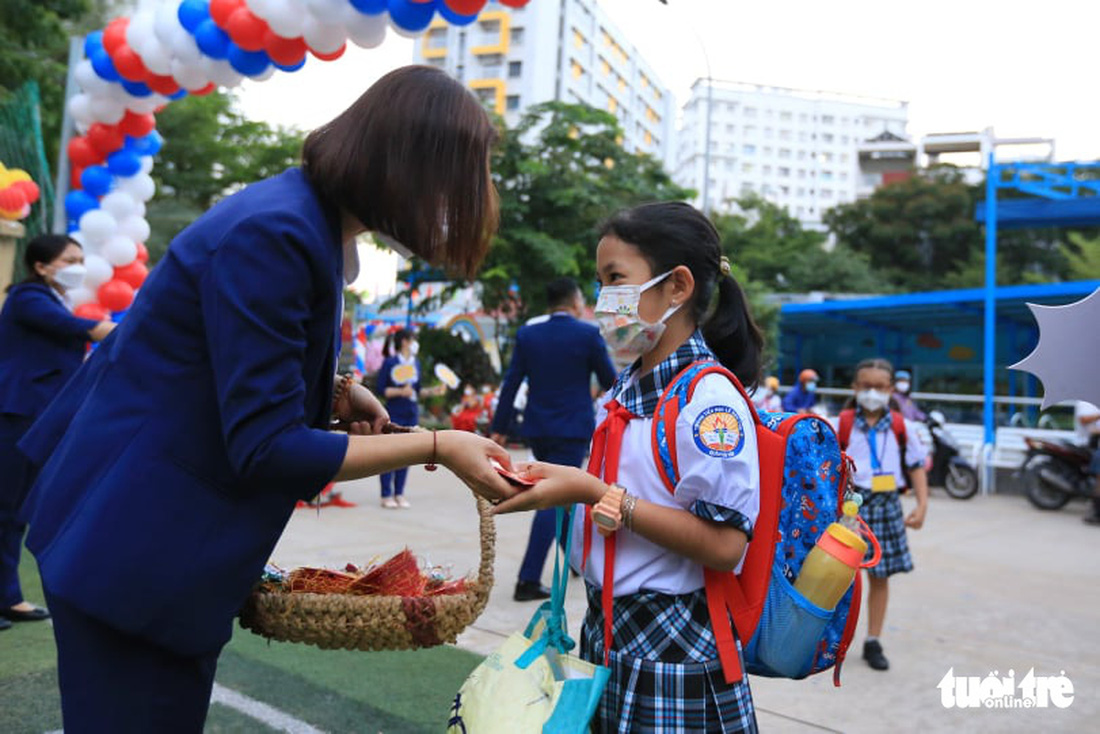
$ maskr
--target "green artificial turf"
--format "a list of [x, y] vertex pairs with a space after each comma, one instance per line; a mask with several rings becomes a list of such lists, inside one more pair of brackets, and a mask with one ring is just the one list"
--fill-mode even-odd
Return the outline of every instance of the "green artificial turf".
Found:
[[[444, 731], [452, 699], [467, 675], [481, 661], [478, 655], [447, 646], [412, 652], [383, 652], [325, 651], [308, 645], [270, 642], [238, 627], [219, 661], [216, 683], [270, 705], [323, 731], [391, 734]], [[21, 623], [0, 634], [0, 730], [5, 734], [40, 733], [61, 729], [60, 700], [57, 692], [56, 657], [51, 626], [46, 623]], [[271, 731], [258, 721], [228, 707], [212, 705], [205, 731], [223, 733]], [[20, 571], [25, 597], [34, 603], [44, 603], [34, 560], [25, 553]]]

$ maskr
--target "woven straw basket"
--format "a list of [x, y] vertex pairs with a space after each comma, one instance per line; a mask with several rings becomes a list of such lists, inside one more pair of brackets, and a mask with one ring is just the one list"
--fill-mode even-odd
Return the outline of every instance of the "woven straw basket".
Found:
[[480, 518], [480, 565], [477, 577], [469, 581], [461, 594], [418, 597], [376, 596], [275, 592], [256, 590], [250, 596], [240, 614], [240, 626], [267, 638], [283, 641], [310, 643], [324, 649], [351, 649], [369, 651], [418, 649], [455, 641], [458, 635], [479, 616], [486, 606], [493, 581], [493, 568], [495, 557], [495, 530], [490, 503], [478, 497], [477, 507]]

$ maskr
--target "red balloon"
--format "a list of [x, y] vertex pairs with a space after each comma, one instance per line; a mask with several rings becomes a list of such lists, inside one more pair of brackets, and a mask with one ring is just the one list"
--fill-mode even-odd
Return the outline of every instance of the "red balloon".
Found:
[[523, 7], [528, 4], [529, 0], [499, 0], [500, 4], [508, 7], [519, 8]]
[[102, 305], [93, 302], [89, 302], [80, 305], [74, 310], [74, 314], [79, 317], [91, 320], [100, 321], [108, 320], [110, 317], [110, 311]]
[[139, 114], [127, 109], [123, 118], [117, 125], [118, 129], [123, 133], [135, 138], [143, 137], [151, 132], [155, 129], [155, 117], [151, 114]]
[[115, 125], [107, 125], [103, 123], [94, 123], [90, 127], [86, 137], [93, 148], [103, 156], [108, 155], [123, 147], [125, 140], [124, 133]]
[[149, 254], [147, 249], [144, 243], [136, 243], [137, 250], [137, 254], [136, 261], [142, 263], [147, 263], [149, 258]]
[[149, 78], [145, 82], [152, 91], [168, 96], [175, 94], [180, 90], [180, 86], [171, 75], [160, 75], [150, 74]]
[[84, 168], [79, 166], [74, 165], [70, 172], [70, 190], [82, 190], [83, 186], [81, 178]]
[[289, 39], [279, 36], [268, 28], [264, 35], [264, 48], [274, 62], [286, 66], [294, 65], [301, 61], [308, 49], [302, 37]]
[[209, 7], [209, 13], [215, 24], [224, 30], [228, 31], [229, 20], [236, 10], [242, 8], [243, 4], [243, 0], [210, 0]]
[[121, 46], [127, 43], [125, 35], [129, 22], [129, 18], [125, 17], [119, 17], [108, 23], [104, 29], [102, 39], [102, 45], [109, 55], [113, 57]]
[[191, 96], [204, 96], [209, 94], [214, 91], [217, 87], [216, 83], [211, 82], [203, 87], [197, 90], [188, 90]]
[[229, 18], [228, 25], [225, 29], [235, 43], [246, 51], [258, 51], [264, 48], [265, 34], [268, 29], [268, 23], [254, 15], [247, 7], [238, 7]]
[[150, 73], [141, 58], [129, 45], [124, 42], [111, 57], [115, 67], [119, 74], [128, 81], [139, 82], [143, 81], [149, 77]]
[[472, 15], [480, 12], [488, 0], [444, 0], [445, 4], [454, 12], [461, 15]]
[[148, 274], [148, 270], [144, 264], [137, 259], [126, 266], [114, 268], [114, 278], [128, 284], [135, 290], [141, 287]]
[[0, 190], [0, 210], [7, 212], [19, 212], [28, 202], [25, 193], [21, 188], [14, 186], [9, 186]]
[[129, 307], [134, 297], [134, 288], [127, 282], [114, 278], [99, 287], [97, 293], [98, 301], [105, 307], [111, 311], [122, 311]]
[[12, 187], [21, 188], [25, 194], [28, 204], [33, 204], [38, 200], [40, 193], [39, 187], [34, 181], [28, 180], [23, 180], [11, 184]]
[[84, 167], [90, 165], [94, 165], [103, 162], [104, 156], [95, 149], [86, 137], [74, 137], [69, 141], [68, 148], [68, 156], [71, 163], [76, 166]]
[[324, 61], [332, 61], [341, 57], [346, 50], [346, 43], [332, 53], [325, 54], [321, 53], [314, 49], [310, 48], [310, 52], [318, 59]]

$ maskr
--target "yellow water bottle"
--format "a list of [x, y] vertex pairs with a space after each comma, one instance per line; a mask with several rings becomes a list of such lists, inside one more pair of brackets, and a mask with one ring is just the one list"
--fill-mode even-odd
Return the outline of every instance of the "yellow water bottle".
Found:
[[852, 583], [867, 550], [867, 543], [858, 533], [837, 521], [829, 525], [806, 557], [794, 587], [812, 603], [826, 610], [833, 610]]

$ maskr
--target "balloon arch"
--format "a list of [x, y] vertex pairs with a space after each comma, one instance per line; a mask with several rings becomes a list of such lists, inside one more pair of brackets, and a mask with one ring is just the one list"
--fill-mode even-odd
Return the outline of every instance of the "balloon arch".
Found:
[[[290, 73], [303, 67], [309, 54], [325, 62], [341, 57], [349, 41], [365, 49], [380, 46], [389, 28], [407, 38], [421, 35], [437, 16], [454, 26], [473, 23], [489, 0], [143, 0], [133, 15], [112, 20], [104, 29], [87, 35], [84, 45], [85, 56], [73, 73], [80, 92], [69, 99], [68, 110], [79, 134], [69, 141], [70, 190], [64, 201], [70, 234], [84, 246], [87, 271], [83, 287], [69, 293], [79, 316], [101, 319], [128, 308], [146, 276], [148, 254], [144, 244], [151, 231], [145, 216], [145, 203], [154, 196], [153, 159], [163, 142], [156, 130], [155, 113], [174, 100], [240, 84], [245, 77], [263, 81], [279, 70]], [[496, 0], [501, 6], [522, 7], [530, 0]]]

